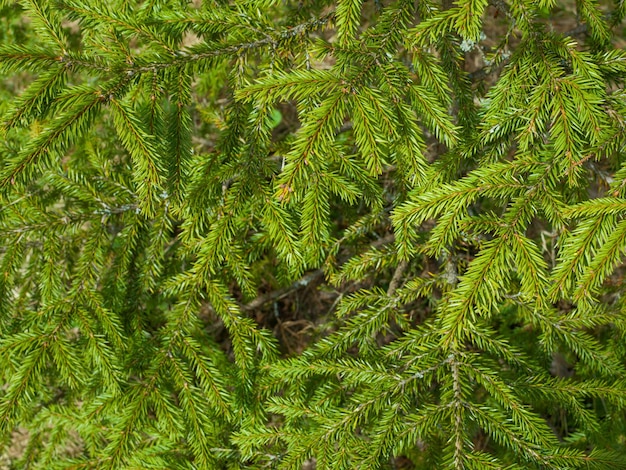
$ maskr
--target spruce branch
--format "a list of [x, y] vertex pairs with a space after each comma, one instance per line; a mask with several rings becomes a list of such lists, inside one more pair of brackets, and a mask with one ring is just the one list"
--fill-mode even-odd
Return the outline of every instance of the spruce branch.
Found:
[[[169, 1], [106, 4], [93, 0], [23, 0], [18, 8], [3, 0], [3, 29], [0, 33], [0, 98], [4, 143], [0, 150], [0, 235], [0, 348], [2, 440], [9, 444], [13, 427], [25, 428], [29, 443], [13, 467], [46, 468], [363, 468], [622, 468], [626, 453], [622, 437], [626, 424], [623, 270], [626, 241], [625, 167], [621, 162], [626, 144], [625, 54], [617, 48], [626, 7], [582, 0], [565, 12], [549, 2], [491, 0], [364, 2], [360, 0], [217, 2], [195, 5]], [[284, 325], [316, 324], [316, 334], [283, 343], [275, 322]], [[493, 60], [487, 67], [468, 73], [482, 59]]]
[[275, 48], [282, 42], [324, 27], [334, 20], [334, 12], [320, 17], [279, 32], [275, 35], [244, 43], [219, 43], [215, 44], [207, 43], [192, 48], [173, 51], [171, 60], [163, 62], [153, 60], [139, 56], [135, 58], [134, 63], [122, 68], [123, 73], [132, 74], [152, 73], [164, 69], [179, 67], [192, 63], [208, 60], [218, 57], [235, 57], [243, 53], [268, 46]]

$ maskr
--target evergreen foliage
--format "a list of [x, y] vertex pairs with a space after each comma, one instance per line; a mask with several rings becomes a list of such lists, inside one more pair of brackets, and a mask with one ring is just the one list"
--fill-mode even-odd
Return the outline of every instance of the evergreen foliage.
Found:
[[626, 311], [623, 256], [626, 251], [626, 101], [625, 2], [526, 0], [337, 0], [207, 0], [201, 1], [0, 0], [0, 108], [3, 144], [0, 148], [0, 431], [5, 452], [20, 431], [28, 440], [12, 468], [27, 469], [491, 469], [626, 469]]

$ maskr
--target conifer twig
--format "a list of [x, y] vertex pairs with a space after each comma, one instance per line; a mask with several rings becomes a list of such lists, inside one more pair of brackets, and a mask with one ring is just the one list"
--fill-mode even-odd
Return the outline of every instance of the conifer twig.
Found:
[[293, 38], [306, 32], [312, 30], [322, 27], [331, 22], [334, 18], [334, 11], [326, 15], [298, 25], [283, 31], [278, 36], [267, 36], [260, 40], [245, 43], [229, 44], [225, 44], [221, 47], [208, 50], [204, 52], [193, 53], [183, 50], [175, 51], [173, 60], [167, 62], [153, 63], [146, 65], [137, 66], [137, 64], [132, 64], [124, 69], [125, 73], [131, 76], [137, 73], [142, 73], [153, 72], [173, 67], [177, 67], [187, 63], [222, 56], [230, 55], [235, 56], [244, 52], [266, 46], [276, 47], [280, 42]]
[[402, 277], [405, 271], [408, 266], [408, 262], [405, 260], [401, 260], [397, 267], [391, 280], [387, 291], [387, 295], [391, 297], [395, 292], [401, 283]]

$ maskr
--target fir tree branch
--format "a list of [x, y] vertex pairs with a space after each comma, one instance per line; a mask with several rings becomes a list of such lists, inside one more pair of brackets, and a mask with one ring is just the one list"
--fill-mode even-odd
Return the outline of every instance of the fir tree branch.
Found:
[[400, 285], [402, 281], [402, 277], [408, 266], [408, 262], [405, 260], [401, 260], [396, 269], [391, 280], [387, 291], [387, 295], [391, 297], [393, 296]]
[[208, 60], [218, 57], [235, 57], [243, 53], [268, 46], [275, 49], [282, 41], [286, 41], [306, 33], [323, 27], [334, 20], [334, 12], [326, 15], [284, 30], [272, 37], [268, 37], [245, 43], [236, 43], [232, 44], [224, 43], [213, 44], [207, 43], [191, 49], [176, 50], [172, 59], [166, 62], [159, 62], [139, 57], [135, 58], [135, 63], [126, 67], [122, 70], [128, 74], [137, 74], [154, 72], [165, 69], [184, 66], [190, 63]]

